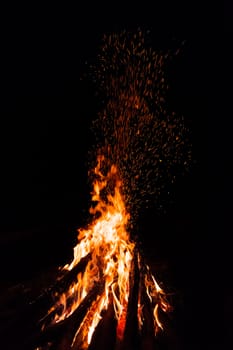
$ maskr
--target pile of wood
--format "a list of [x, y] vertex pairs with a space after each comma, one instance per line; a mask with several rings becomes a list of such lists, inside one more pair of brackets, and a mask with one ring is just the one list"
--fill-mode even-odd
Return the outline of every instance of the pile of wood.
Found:
[[[117, 350], [143, 349], [148, 350], [157, 349], [157, 339], [155, 335], [155, 330], [152, 301], [148, 295], [144, 281], [147, 272], [146, 265], [139, 266], [138, 252], [135, 251], [134, 258], [130, 273], [130, 289], [124, 333], [122, 338], [117, 337], [117, 321], [115, 315], [113, 304], [113, 300], [110, 301], [108, 309], [102, 312], [102, 318], [96, 328], [89, 346], [84, 341], [84, 336], [87, 331], [86, 324], [86, 320], [88, 314], [91, 308], [104, 291], [104, 277], [101, 278], [83, 300], [77, 309], [68, 317], [57, 323], [51, 323], [55, 313], [60, 313], [59, 306], [52, 312], [41, 318], [37, 325], [36, 329], [32, 334], [25, 345], [25, 349], [52, 350], [108, 350], [112, 349]], [[79, 262], [72, 270], [67, 272], [51, 287], [42, 293], [34, 302], [32, 306], [34, 310], [39, 309], [48, 310], [54, 302], [53, 295], [65, 292], [76, 278], [78, 273], [84, 270], [90, 258], [90, 254]], [[141, 302], [143, 323], [139, 326], [138, 315], [138, 305], [139, 295]], [[160, 309], [160, 318], [162, 319], [166, 316]], [[155, 301], [159, 304], [159, 300]]]

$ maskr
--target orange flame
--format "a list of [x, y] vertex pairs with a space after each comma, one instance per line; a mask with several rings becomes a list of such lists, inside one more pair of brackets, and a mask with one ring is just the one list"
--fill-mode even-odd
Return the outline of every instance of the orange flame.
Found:
[[[102, 316], [102, 312], [107, 309], [112, 299], [117, 323], [117, 337], [120, 341], [123, 338], [125, 329], [130, 286], [129, 285], [129, 276], [135, 247], [135, 243], [131, 241], [126, 229], [130, 216], [126, 210], [123, 198], [121, 194], [121, 182], [119, 179], [116, 166], [113, 165], [105, 177], [101, 171], [101, 167], [104, 161], [104, 156], [99, 156], [96, 168], [94, 170], [97, 179], [94, 183], [93, 189], [92, 200], [97, 203], [94, 207], [90, 209], [90, 213], [96, 216], [91, 224], [85, 229], [78, 229], [78, 242], [74, 249], [74, 257], [72, 262], [64, 266], [64, 270], [72, 270], [80, 261], [84, 257], [91, 253], [91, 258], [86, 267], [84, 272], [78, 274], [76, 282], [71, 286], [67, 292], [60, 296], [58, 303], [53, 309], [54, 311], [57, 305], [63, 305], [63, 313], [55, 315], [54, 322], [59, 322], [70, 316], [79, 306], [85, 297], [92, 289], [96, 282], [104, 280], [104, 292], [93, 302], [75, 335], [73, 344], [78, 334], [82, 333], [82, 343], [83, 349], [87, 349], [91, 341], [94, 332]], [[158, 294], [163, 296], [163, 292], [153, 277], [149, 276], [149, 267], [144, 281], [147, 289], [147, 293], [152, 303], [154, 296], [158, 299]], [[143, 318], [142, 313], [143, 305], [139, 292], [138, 305], [138, 310], [139, 330], [143, 323]], [[163, 327], [158, 318], [158, 311], [159, 301], [154, 306], [154, 315], [155, 329]], [[110, 182], [114, 182], [114, 191], [107, 190]], [[105, 200], [102, 197], [103, 190], [108, 191]], [[165, 309], [167, 304], [165, 300], [161, 299]], [[71, 306], [66, 302], [72, 300]]]

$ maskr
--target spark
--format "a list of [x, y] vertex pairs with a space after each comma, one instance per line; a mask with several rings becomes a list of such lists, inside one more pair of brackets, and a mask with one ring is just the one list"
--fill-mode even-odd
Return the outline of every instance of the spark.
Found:
[[171, 54], [153, 51], [145, 42], [148, 34], [139, 29], [136, 33], [122, 32], [104, 37], [97, 62], [92, 68], [92, 75], [96, 81], [99, 94], [104, 97], [105, 105], [92, 125], [99, 141], [97, 153], [106, 155], [106, 168], [109, 168], [112, 164], [116, 165], [123, 181], [122, 190], [125, 197], [127, 209], [133, 214], [132, 218], [137, 216], [139, 210], [148, 203], [152, 202], [161, 206], [161, 195], [166, 184], [174, 183], [178, 172], [189, 169], [191, 161], [191, 147], [188, 136], [189, 132], [183, 117], [169, 111], [166, 105], [166, 96], [169, 86], [165, 72]]

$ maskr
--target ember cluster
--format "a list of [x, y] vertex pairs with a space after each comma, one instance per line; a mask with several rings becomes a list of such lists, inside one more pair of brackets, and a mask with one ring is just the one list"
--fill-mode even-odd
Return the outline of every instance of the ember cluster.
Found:
[[191, 157], [191, 147], [189, 143], [189, 133], [184, 121], [183, 117], [178, 116], [173, 112], [168, 112], [166, 105], [166, 97], [168, 86], [165, 70], [172, 54], [153, 51], [147, 44], [147, 34], [139, 30], [135, 33], [123, 31], [119, 34], [104, 35], [103, 43], [96, 63], [91, 70], [98, 88], [98, 94], [103, 101], [103, 105], [93, 125], [97, 138], [97, 154], [105, 154], [106, 164], [106, 172], [113, 163], [117, 166], [122, 183], [122, 189], [127, 208], [131, 214], [136, 215], [140, 207], [155, 202], [160, 206], [162, 192], [175, 181], [177, 174], [189, 168]]

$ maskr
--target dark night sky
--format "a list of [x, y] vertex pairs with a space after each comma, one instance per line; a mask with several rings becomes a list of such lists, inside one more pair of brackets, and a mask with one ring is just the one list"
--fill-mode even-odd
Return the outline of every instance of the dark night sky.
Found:
[[[194, 281], [207, 285], [209, 263], [206, 254], [210, 239], [210, 225], [208, 219], [212, 197], [207, 185], [208, 163], [212, 164], [208, 146], [210, 107], [211, 74], [213, 63], [210, 59], [213, 38], [210, 31], [211, 13], [209, 8], [190, 2], [168, 5], [168, 1], [161, 5], [133, 5], [127, 9], [119, 4], [114, 6], [109, 4], [109, 8], [102, 7], [93, 8], [90, 4], [74, 9], [51, 7], [14, 8], [5, 24], [6, 56], [3, 103], [4, 107], [1, 120], [1, 155], [0, 210], [1, 274], [3, 283], [18, 282], [51, 265], [63, 263], [71, 256], [75, 235], [75, 228], [85, 223], [88, 207], [87, 169], [86, 165], [87, 153], [93, 141], [90, 124], [97, 111], [93, 88], [89, 82], [80, 82], [80, 75], [84, 72], [85, 62], [93, 60], [97, 53], [102, 34], [122, 29], [147, 28], [151, 30], [153, 48], [161, 49], [174, 47], [186, 39], [186, 44], [181, 55], [176, 58], [170, 73], [171, 91], [170, 103], [174, 111], [183, 114], [191, 125], [195, 163], [191, 174], [180, 180], [174, 189], [175, 204], [168, 208], [167, 214], [157, 215], [153, 208], [143, 214], [139, 224], [141, 237], [148, 255], [157, 254], [158, 260], [167, 261], [175, 288], [181, 289], [188, 301], [192, 316], [186, 316], [186, 322], [194, 326], [198, 317], [197, 312], [200, 296], [195, 297], [200, 291]], [[190, 329], [187, 336], [191, 338], [196, 332]], [[210, 183], [214, 182], [216, 178], [209, 178]], [[201, 333], [204, 328], [201, 320]], [[210, 328], [205, 333], [210, 335]]]

